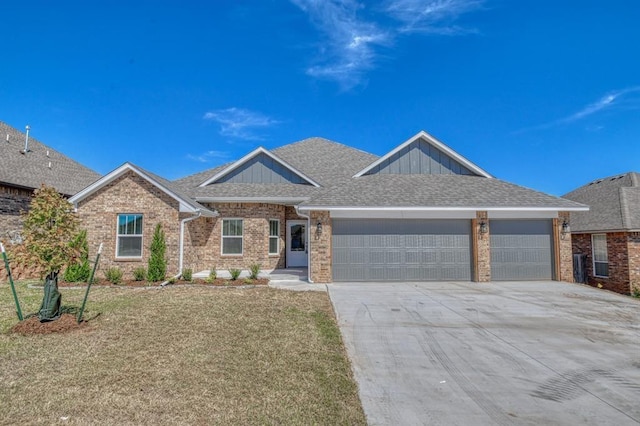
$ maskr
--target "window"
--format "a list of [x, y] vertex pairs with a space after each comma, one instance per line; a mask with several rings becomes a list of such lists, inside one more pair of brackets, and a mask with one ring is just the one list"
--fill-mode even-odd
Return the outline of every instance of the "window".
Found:
[[279, 220], [269, 220], [269, 255], [275, 255], [279, 254]]
[[222, 255], [228, 255], [243, 254], [243, 219], [224, 219], [222, 226]]
[[118, 214], [117, 240], [116, 257], [122, 257], [137, 258], [142, 257], [142, 214]]
[[594, 271], [594, 275], [600, 277], [608, 277], [608, 264], [607, 243], [606, 234], [593, 234], [592, 237], [592, 247], [593, 255]]

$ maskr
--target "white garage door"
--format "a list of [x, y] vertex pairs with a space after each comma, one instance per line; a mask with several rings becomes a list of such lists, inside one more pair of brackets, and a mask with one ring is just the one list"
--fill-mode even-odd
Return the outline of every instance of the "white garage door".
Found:
[[552, 221], [548, 220], [490, 220], [491, 267], [491, 277], [492, 281], [509, 280], [553, 280], [553, 254]]
[[437, 281], [448, 280], [471, 281], [471, 228], [469, 220], [369, 219], [334, 219], [332, 225], [333, 238], [332, 243], [333, 277], [334, 281]]

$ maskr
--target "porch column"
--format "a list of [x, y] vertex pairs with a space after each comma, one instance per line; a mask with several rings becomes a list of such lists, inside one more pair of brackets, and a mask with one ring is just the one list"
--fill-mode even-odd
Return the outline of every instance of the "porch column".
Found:
[[558, 218], [553, 220], [554, 237], [555, 245], [555, 260], [556, 280], [573, 283], [574, 282], [573, 273], [572, 243], [571, 241], [571, 233], [562, 234], [562, 225], [565, 221], [570, 225], [570, 212], [558, 212]]
[[[309, 232], [310, 244], [310, 262], [309, 267], [310, 279], [315, 283], [328, 283], [332, 282], [332, 249], [331, 245], [332, 237], [332, 230], [330, 214], [328, 211], [311, 211], [310, 216], [310, 228]], [[318, 224], [321, 224], [321, 233], [318, 229]]]
[[[474, 272], [474, 281], [479, 282], [490, 282], [491, 280], [490, 236], [490, 231], [488, 215], [487, 211], [476, 211], [476, 219], [472, 219], [472, 238], [473, 250]], [[482, 221], [486, 226], [486, 232], [482, 233], [480, 230]]]

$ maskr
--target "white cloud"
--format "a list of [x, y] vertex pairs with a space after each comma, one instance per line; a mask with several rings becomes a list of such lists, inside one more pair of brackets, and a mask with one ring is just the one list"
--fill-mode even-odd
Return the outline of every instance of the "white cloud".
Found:
[[191, 154], [187, 154], [187, 158], [196, 161], [204, 163], [215, 161], [222, 161], [228, 159], [230, 155], [227, 151], [221, 151], [211, 150], [204, 153], [197, 155]]
[[249, 140], [261, 140], [262, 138], [255, 130], [262, 128], [268, 128], [278, 124], [279, 122], [259, 112], [252, 111], [245, 109], [233, 107], [230, 108], [211, 111], [206, 113], [203, 118], [206, 120], [213, 121], [220, 125], [220, 129], [219, 133], [224, 136], [240, 139]]
[[307, 14], [324, 37], [317, 60], [317, 64], [308, 68], [307, 73], [312, 76], [337, 81], [345, 90], [361, 84], [367, 71], [375, 68], [380, 46], [391, 46], [400, 34], [421, 33], [431, 33], [443, 35], [455, 35], [471, 31], [452, 25], [460, 15], [477, 9], [483, 4], [484, 0], [386, 0], [367, 10], [363, 4], [355, 0], [289, 0]]
[[625, 96], [629, 94], [640, 92], [640, 86], [635, 86], [606, 94], [597, 101], [588, 105], [579, 111], [565, 118], [560, 120], [560, 122], [570, 122], [575, 121], [612, 107], [618, 105]]

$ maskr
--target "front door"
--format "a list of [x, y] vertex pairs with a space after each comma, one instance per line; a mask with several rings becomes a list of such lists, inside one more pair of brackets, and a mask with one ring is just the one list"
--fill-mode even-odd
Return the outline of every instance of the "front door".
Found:
[[287, 221], [287, 267], [307, 267], [308, 256], [307, 255], [307, 231], [306, 229], [307, 221]]

